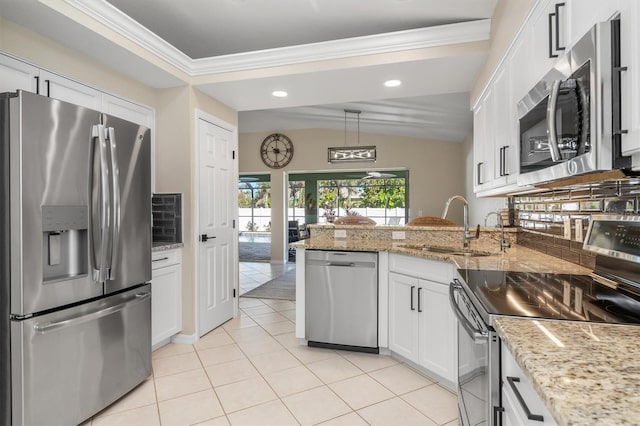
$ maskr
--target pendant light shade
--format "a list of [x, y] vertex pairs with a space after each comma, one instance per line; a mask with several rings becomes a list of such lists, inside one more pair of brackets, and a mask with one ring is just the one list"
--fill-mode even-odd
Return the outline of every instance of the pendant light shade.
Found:
[[[341, 147], [332, 147], [328, 148], [328, 162], [331, 163], [354, 162], [375, 162], [377, 158], [376, 147], [374, 146], [360, 146], [360, 122], [359, 118], [362, 111], [345, 109], [345, 144]], [[358, 144], [354, 146], [347, 146], [347, 113], [356, 114], [357, 120], [357, 136]]]

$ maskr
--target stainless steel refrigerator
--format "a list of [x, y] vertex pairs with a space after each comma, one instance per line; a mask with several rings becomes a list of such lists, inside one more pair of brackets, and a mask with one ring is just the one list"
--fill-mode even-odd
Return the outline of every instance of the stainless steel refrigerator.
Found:
[[95, 111], [27, 92], [0, 93], [0, 425], [68, 425], [80, 423], [128, 392], [151, 374], [151, 245], [150, 132], [147, 128]]

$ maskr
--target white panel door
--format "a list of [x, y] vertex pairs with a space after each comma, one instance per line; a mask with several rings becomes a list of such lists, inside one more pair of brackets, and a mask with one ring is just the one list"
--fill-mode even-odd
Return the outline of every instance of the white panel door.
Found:
[[4, 55], [0, 55], [0, 93], [5, 92], [14, 92], [19, 89], [36, 93], [37, 91], [37, 77], [40, 71], [35, 67], [23, 62]]
[[237, 178], [233, 155], [235, 145], [232, 132], [198, 118], [199, 174], [199, 235], [200, 240], [198, 244], [199, 262], [198, 300], [199, 314], [199, 334], [203, 335], [233, 317], [233, 290], [235, 286], [236, 275], [235, 261], [237, 257], [235, 246], [234, 212], [236, 207]]

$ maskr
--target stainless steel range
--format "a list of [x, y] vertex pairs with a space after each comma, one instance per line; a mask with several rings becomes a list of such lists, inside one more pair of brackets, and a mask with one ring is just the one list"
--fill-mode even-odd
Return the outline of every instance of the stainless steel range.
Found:
[[458, 271], [461, 279], [455, 279], [450, 286], [450, 300], [459, 320], [458, 339], [458, 386], [460, 421], [463, 425], [501, 425], [500, 358], [500, 341], [491, 324], [495, 316], [514, 316], [547, 319], [609, 323], [640, 324], [640, 216], [601, 216], [592, 217], [583, 248], [597, 253], [595, 270], [591, 275], [586, 275], [462, 269]]

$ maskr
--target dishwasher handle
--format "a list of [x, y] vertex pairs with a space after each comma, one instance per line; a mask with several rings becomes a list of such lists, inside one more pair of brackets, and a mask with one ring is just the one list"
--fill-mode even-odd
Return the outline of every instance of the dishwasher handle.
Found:
[[328, 262], [324, 265], [326, 266], [330, 266], [347, 267], [356, 267], [356, 263], [352, 262]]

